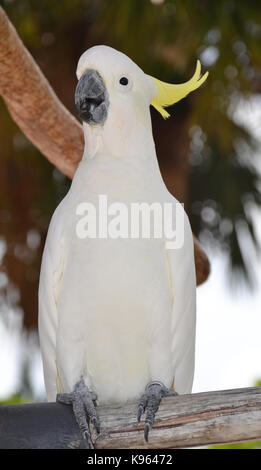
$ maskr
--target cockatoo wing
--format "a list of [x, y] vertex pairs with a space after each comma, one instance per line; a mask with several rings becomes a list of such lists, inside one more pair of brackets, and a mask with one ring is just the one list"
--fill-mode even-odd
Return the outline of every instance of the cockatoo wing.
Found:
[[55, 401], [56, 395], [59, 390], [59, 375], [56, 362], [56, 339], [58, 323], [57, 305], [59, 294], [59, 290], [63, 276], [65, 264], [65, 244], [61, 229], [63, 225], [61, 220], [63, 200], [54, 213], [49, 227], [42, 259], [39, 287], [39, 317], [38, 321], [39, 325], [39, 335], [41, 352], [43, 361], [44, 377], [48, 401]]
[[191, 392], [193, 381], [195, 357], [195, 340], [196, 318], [196, 281], [194, 257], [193, 237], [189, 221], [185, 212], [184, 214], [184, 243], [182, 247], [178, 249], [168, 249], [167, 251], [173, 298], [172, 325], [172, 334], [171, 355], [173, 363], [172, 365], [174, 373], [174, 390], [182, 394]]

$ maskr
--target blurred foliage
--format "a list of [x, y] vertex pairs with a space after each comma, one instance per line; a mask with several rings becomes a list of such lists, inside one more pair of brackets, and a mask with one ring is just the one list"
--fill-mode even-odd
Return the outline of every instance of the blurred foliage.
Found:
[[[162, 173], [169, 189], [186, 204], [195, 235], [201, 235], [203, 240], [211, 240], [227, 250], [230, 256], [232, 272], [251, 282], [251, 265], [246, 261], [244, 244], [239, 241], [243, 231], [256, 251], [258, 247], [252, 220], [249, 214], [249, 203], [260, 206], [259, 179], [254, 155], [257, 151], [257, 143], [246, 126], [235, 121], [232, 110], [236, 110], [241, 98], [261, 92], [261, 9], [258, 1], [239, 2], [235, 0], [201, 1], [186, 0], [179, 2], [172, 0], [62, 0], [55, 2], [48, 0], [2, 0], [2, 4], [21, 37], [64, 104], [74, 113], [74, 90], [76, 83], [75, 70], [79, 56], [87, 48], [97, 44], [107, 44], [126, 53], [148, 73], [166, 81], [177, 83], [187, 80], [193, 73], [197, 58], [201, 59], [204, 70], [208, 69], [210, 73], [206, 84], [170, 110], [173, 116], [166, 122], [152, 110], [153, 128]], [[2, 102], [0, 108], [1, 169], [0, 180], [1, 189], [0, 232], [5, 247], [2, 269], [10, 281], [1, 289], [9, 302], [22, 303], [26, 326], [35, 326], [37, 314], [37, 289], [42, 248], [51, 215], [71, 183], [43, 157], [22, 134], [10, 117]], [[19, 288], [15, 301], [10, 297], [9, 286]]]
[[29, 403], [32, 401], [30, 400], [25, 400], [22, 396], [18, 394], [15, 394], [5, 400], [0, 401], [0, 406], [3, 405], [24, 404]]
[[249, 442], [244, 442], [231, 444], [225, 445], [218, 445], [212, 446], [209, 448], [214, 449], [256, 449], [261, 449], [261, 441], [251, 441]]

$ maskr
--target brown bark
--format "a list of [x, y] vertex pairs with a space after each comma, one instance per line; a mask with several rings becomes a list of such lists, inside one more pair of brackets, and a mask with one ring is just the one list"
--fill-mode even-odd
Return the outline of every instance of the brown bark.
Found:
[[[62, 104], [30, 54], [21, 41], [3, 9], [0, 6], [0, 92], [14, 120], [26, 135], [48, 160], [52, 163], [63, 173], [72, 178], [82, 156], [84, 143], [83, 138], [82, 126]], [[197, 283], [200, 284], [207, 279], [209, 272], [209, 262], [199, 243], [194, 243], [197, 278]], [[178, 194], [182, 198], [182, 189], [177, 188]], [[184, 193], [183, 182], [180, 183]]]
[[43, 154], [49, 160], [67, 176], [72, 177], [82, 156], [83, 142], [82, 126], [69, 112], [60, 101], [32, 57], [19, 38], [16, 31], [2, 8], [0, 6], [0, 92], [14, 120], [26, 135]]
[[210, 273], [210, 263], [208, 258], [197, 238], [194, 235], [194, 251], [196, 270], [196, 275], [197, 285], [204, 283], [207, 279]]

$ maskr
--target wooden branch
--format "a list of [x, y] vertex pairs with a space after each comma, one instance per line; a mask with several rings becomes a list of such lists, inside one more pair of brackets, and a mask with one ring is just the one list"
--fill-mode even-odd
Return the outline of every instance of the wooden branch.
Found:
[[[220, 391], [178, 396], [163, 399], [157, 414], [157, 420], [150, 433], [148, 445], [144, 440], [143, 433], [143, 423], [138, 424], [136, 419], [137, 409], [137, 403], [130, 403], [123, 406], [99, 406], [97, 410], [101, 421], [101, 435], [93, 434], [93, 440], [95, 448], [114, 449], [136, 449], [153, 448], [160, 449], [188, 447], [261, 439], [261, 387]], [[4, 406], [0, 407], [0, 448], [45, 448], [83, 448], [84, 446], [70, 406], [54, 403], [35, 404]]]
[[83, 138], [82, 126], [69, 112], [60, 101], [30, 54], [24, 46], [13, 26], [2, 8], [0, 6], [0, 92], [14, 120], [26, 135], [43, 154], [49, 160], [67, 176], [72, 177], [82, 156], [84, 143]]
[[[0, 92], [14, 120], [25, 134], [50, 162], [71, 179], [83, 154], [84, 144], [82, 126], [64, 106], [60, 101], [32, 57], [23, 44], [13, 26], [10, 22], [2, 7], [0, 7]], [[197, 279], [198, 286], [206, 280], [210, 271], [209, 260], [196, 239], [194, 244]]]
[[211, 269], [209, 260], [201, 245], [198, 240], [195, 236], [193, 236], [194, 240], [194, 252], [196, 271], [196, 277], [197, 285], [199, 285], [205, 282], [209, 276], [210, 272]]

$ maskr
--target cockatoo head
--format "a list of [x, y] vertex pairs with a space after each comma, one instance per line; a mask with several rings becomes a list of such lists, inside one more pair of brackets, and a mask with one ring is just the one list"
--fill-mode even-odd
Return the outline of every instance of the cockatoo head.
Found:
[[141, 114], [143, 109], [148, 108], [151, 101], [156, 92], [156, 87], [152, 80], [130, 59], [126, 55], [107, 46], [94, 46], [86, 51], [80, 58], [77, 69], [77, 76], [79, 80], [75, 93], [75, 102], [78, 115], [85, 122], [92, 126], [99, 125], [103, 125], [111, 112], [119, 118], [124, 116], [129, 119], [129, 117], [133, 112], [137, 115]]
[[186, 83], [177, 85], [165, 83], [148, 75], [126, 55], [107, 46], [100, 45], [88, 49], [80, 58], [77, 68], [78, 82], [75, 93], [75, 101], [77, 112], [83, 123], [86, 147], [85, 151], [92, 156], [98, 152], [104, 152], [114, 155], [148, 155], [155, 151], [155, 147], [152, 134], [150, 113], [149, 109], [150, 105], [154, 106], [165, 119], [170, 116], [164, 108], [178, 101], [197, 88], [205, 81], [207, 74], [200, 78], [200, 65], [199, 60], [193, 78]]
[[75, 102], [78, 115], [85, 122], [91, 125], [103, 125], [108, 116], [110, 106], [119, 110], [119, 116], [123, 111], [128, 115], [132, 110], [141, 115], [143, 110], [148, 109], [150, 104], [154, 106], [162, 115], [165, 118], [170, 116], [164, 108], [171, 105], [183, 98], [189, 93], [197, 88], [204, 82], [207, 77], [208, 73], [200, 78], [200, 63], [198, 60], [196, 70], [191, 80], [183, 84], [178, 85], [165, 83], [144, 73], [131, 59], [124, 54], [110, 47], [101, 45], [90, 48], [80, 58], [77, 69], [77, 76], [79, 80], [75, 93]]

